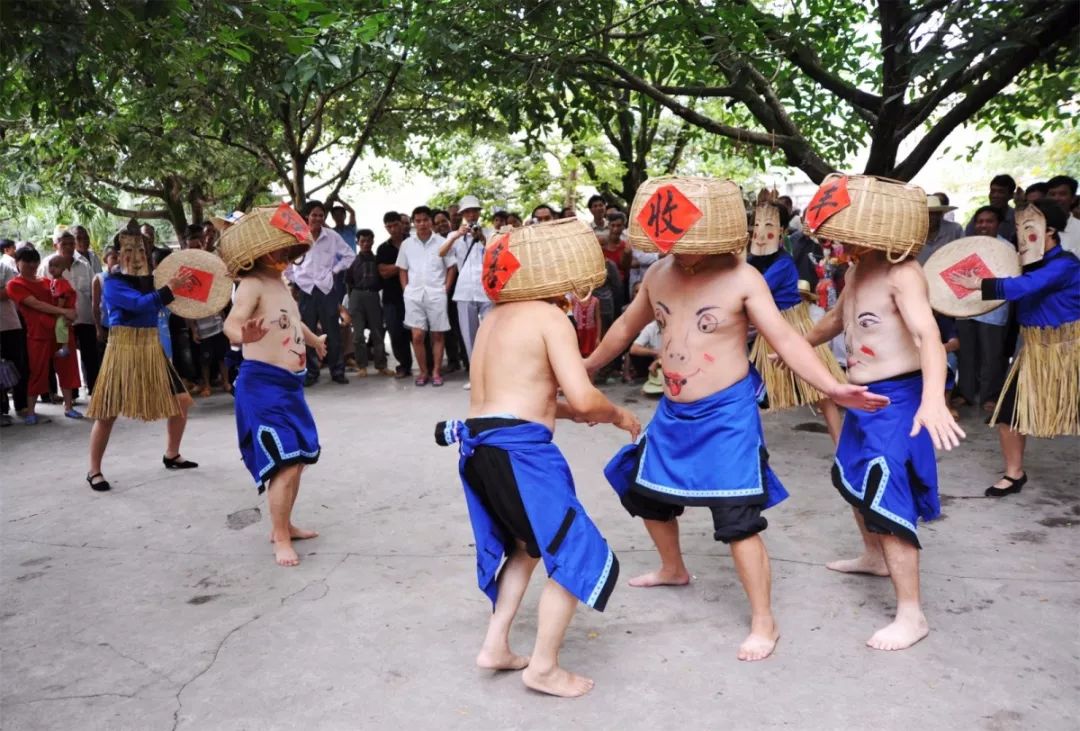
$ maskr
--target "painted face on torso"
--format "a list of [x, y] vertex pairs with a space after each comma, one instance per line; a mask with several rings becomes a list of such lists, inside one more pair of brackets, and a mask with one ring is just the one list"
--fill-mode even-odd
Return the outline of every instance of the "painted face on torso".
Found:
[[665, 384], [665, 393], [670, 399], [681, 402], [694, 401], [717, 392], [744, 377], [748, 371], [745, 344], [747, 323], [741, 291], [725, 284], [733, 279], [732, 267], [737, 262], [733, 256], [725, 256], [722, 264], [689, 275], [671, 256], [651, 281], [649, 287], [650, 300], [661, 334], [660, 354]]
[[1046, 248], [1046, 219], [1037, 207], [1029, 205], [1016, 211], [1015, 220], [1017, 231], [1017, 239], [1021, 265], [1025, 266], [1039, 261], [1043, 258]]
[[757, 256], [762, 256], [774, 253], [780, 248], [780, 217], [778, 208], [772, 204], [764, 204], [756, 206], [751, 241], [751, 253]]
[[847, 374], [851, 383], [864, 384], [910, 372], [920, 367], [919, 352], [896, 307], [888, 281], [889, 265], [882, 261], [869, 261], [864, 259], [849, 271], [843, 311], [844, 335], [847, 358]]

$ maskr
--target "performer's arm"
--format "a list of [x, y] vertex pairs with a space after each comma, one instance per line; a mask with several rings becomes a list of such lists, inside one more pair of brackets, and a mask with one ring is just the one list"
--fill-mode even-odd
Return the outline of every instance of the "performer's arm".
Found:
[[104, 283], [104, 295], [111, 308], [123, 309], [129, 312], [140, 312], [155, 311], [171, 303], [176, 298], [170, 285], [178, 285], [179, 281], [176, 277], [166, 285], [154, 291], [144, 294], [140, 293], [131, 286], [115, 277], [111, 277]]
[[574, 328], [561, 312], [553, 309], [541, 326], [550, 364], [557, 382], [565, 397], [565, 406], [556, 401], [556, 415], [590, 423], [610, 423], [621, 429], [628, 431], [635, 440], [640, 430], [640, 422], [631, 412], [612, 403], [593, 385], [583, 365]]
[[761, 275], [749, 265], [744, 265], [741, 269], [747, 292], [745, 306], [750, 320], [787, 366], [799, 376], [838, 404], [850, 408], [873, 411], [887, 405], [889, 401], [886, 397], [871, 393], [865, 386], [838, 383], [805, 338], [796, 331], [782, 316], [776, 306], [768, 286]]
[[809, 344], [813, 347], [829, 342], [843, 331], [842, 304], [844, 293], [842, 291], [833, 308], [828, 311], [823, 318], [819, 320], [805, 336]]
[[325, 358], [327, 351], [327, 335], [316, 336], [302, 321], [300, 324], [305, 344], [306, 345], [315, 349], [317, 356], [321, 359]]
[[255, 342], [265, 335], [268, 330], [265, 326], [264, 317], [253, 321], [253, 316], [259, 303], [259, 299], [257, 283], [250, 279], [242, 279], [234, 294], [232, 306], [229, 314], [224, 323], [224, 332], [230, 343], [234, 345], [240, 345], [246, 342]]
[[914, 436], [925, 427], [937, 449], [949, 449], [959, 445], [959, 439], [965, 437], [963, 430], [958, 426], [949, 411], [944, 396], [947, 367], [945, 350], [941, 342], [940, 333], [929, 303], [928, 285], [920, 267], [907, 263], [892, 267], [888, 279], [894, 301], [902, 319], [920, 352], [920, 362], [923, 379], [923, 389], [920, 406], [914, 418], [910, 436]]
[[1014, 277], [997, 279], [991, 278], [981, 280], [978, 287], [984, 300], [1000, 300], [1015, 301], [1045, 290], [1063, 288], [1069, 284], [1069, 267], [1057, 266], [1057, 262], [1049, 262], [1044, 266]]
[[585, 359], [585, 367], [589, 373], [593, 373], [608, 363], [625, 350], [628, 346], [654, 318], [648, 291], [652, 268], [645, 275], [638, 296], [633, 299], [622, 314], [610, 327], [595, 351]]

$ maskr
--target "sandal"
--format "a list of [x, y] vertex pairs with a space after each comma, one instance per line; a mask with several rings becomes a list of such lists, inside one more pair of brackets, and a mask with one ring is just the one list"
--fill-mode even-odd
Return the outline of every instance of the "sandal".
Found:
[[163, 455], [163, 464], [168, 469], [190, 469], [199, 467], [197, 463], [182, 459], [182, 458], [179, 454], [175, 457], [171, 458]]
[[427, 377], [422, 376], [418, 376], [414, 381], [414, 386], [421, 387], [427, 385], [428, 381]]
[[72, 408], [64, 412], [64, 416], [71, 419], [79, 420], [84, 419], [84, 415], [80, 412], [73, 408]]
[[434, 376], [432, 379], [432, 383], [433, 387], [440, 387], [444, 385], [443, 377], [439, 376]]
[[1006, 488], [999, 488], [992, 486], [986, 489], [984, 493], [985, 497], [991, 497], [998, 498], [1021, 492], [1028, 479], [1026, 473], [1022, 473], [1021, 478], [1012, 478], [1004, 474], [1002, 478], [1011, 484]]
[[[86, 479], [91, 488], [95, 491], [101, 492], [108, 491], [111, 489], [110, 483], [104, 479], [103, 474], [99, 472], [94, 474], [87, 474]], [[94, 482], [95, 478], [101, 478], [100, 482]]]

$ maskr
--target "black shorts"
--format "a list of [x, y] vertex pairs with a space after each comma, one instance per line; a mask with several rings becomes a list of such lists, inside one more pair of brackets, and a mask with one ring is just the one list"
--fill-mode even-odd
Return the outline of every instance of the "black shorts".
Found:
[[[524, 543], [529, 557], [540, 558], [541, 553], [521, 499], [509, 455], [499, 447], [479, 446], [465, 462], [464, 471], [469, 485], [477, 495], [488, 512], [506, 535]], [[466, 420], [466, 426], [473, 435], [492, 429], [516, 426], [527, 423], [518, 419], [491, 417]]]
[[992, 418], [987, 422], [991, 427], [995, 424], [1003, 424], [1009, 428], [1012, 424], [1016, 406], [1017, 386], [1019, 378], [1015, 378], [1008, 387], [1002, 394], [999, 401], [1000, 405], [996, 419]]
[[229, 343], [224, 333], [217, 333], [217, 334], [200, 339], [199, 346], [199, 352], [201, 361], [204, 365], [213, 366], [218, 364], [224, 361], [229, 350]]
[[[714, 525], [714, 539], [726, 543], [743, 540], [759, 533], [767, 528], [767, 520], [761, 515], [762, 505], [724, 503], [708, 506], [712, 514]], [[631, 515], [645, 519], [665, 522], [676, 518], [684, 512], [686, 506], [663, 502], [630, 489], [621, 499], [622, 504]]]
[[176, 395], [186, 393], [186, 389], [183, 384], [179, 375], [173, 366], [172, 363], [167, 361], [168, 371], [170, 382], [171, 394]]

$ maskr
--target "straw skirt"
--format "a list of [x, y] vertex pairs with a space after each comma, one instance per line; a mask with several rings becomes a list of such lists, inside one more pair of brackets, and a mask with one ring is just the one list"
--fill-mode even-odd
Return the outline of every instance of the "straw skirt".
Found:
[[109, 330], [109, 338], [102, 365], [87, 414], [91, 419], [111, 419], [121, 415], [145, 421], [159, 420], [180, 414], [174, 388], [179, 381], [165, 354], [156, 328], [115, 326]]
[[[775, 352], [760, 333], [754, 341], [749, 357], [763, 379], [769, 400], [769, 408], [778, 410], [804, 405], [814, 404], [827, 397], [786, 367], [779, 366], [768, 357]], [[804, 336], [813, 328], [808, 306], [804, 301], [795, 306], [781, 311], [785, 320]], [[816, 347], [815, 352], [837, 381], [845, 382], [845, 377], [827, 343]]]
[[1080, 435], [1080, 320], [1055, 328], [1021, 327], [1022, 346], [1009, 371], [996, 408], [990, 423], [996, 423], [1008, 393], [1015, 386], [1015, 403], [1010, 426], [1024, 435], [1043, 438], [1064, 435]]

